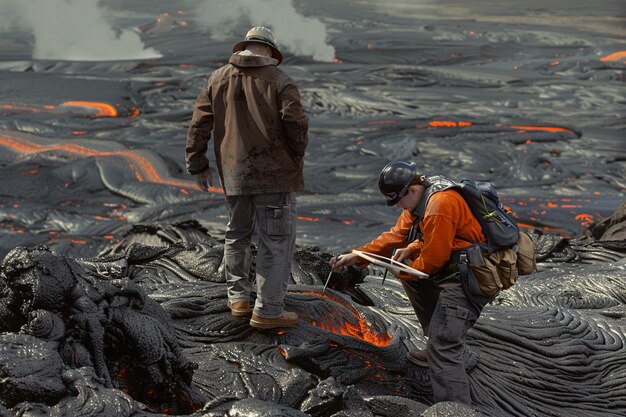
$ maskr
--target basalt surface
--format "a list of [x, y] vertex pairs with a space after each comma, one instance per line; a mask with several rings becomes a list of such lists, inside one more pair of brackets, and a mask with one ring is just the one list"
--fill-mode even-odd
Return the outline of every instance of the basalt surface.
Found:
[[[0, 415], [42, 416], [155, 415], [165, 412], [201, 416], [369, 416], [426, 415], [603, 416], [624, 415], [624, 270], [626, 147], [624, 140], [625, 21], [621, 1], [536, 0], [512, 1], [315, 0], [311, 2], [264, 0], [262, 24], [274, 27], [285, 58], [281, 67], [295, 80], [310, 121], [310, 143], [305, 156], [305, 189], [298, 194], [297, 250], [286, 304], [302, 317], [296, 329], [260, 332], [228, 314], [221, 268], [227, 211], [219, 184], [207, 194], [185, 173], [183, 148], [194, 101], [209, 73], [223, 64], [250, 24], [248, 9], [262, 1], [154, 0], [48, 1], [32, 8], [34, 1], [0, 1], [0, 256], [3, 260], [0, 311]], [[421, 330], [398, 282], [373, 269], [335, 275], [328, 291], [322, 292], [330, 257], [370, 240], [393, 225], [398, 213], [382, 203], [376, 176], [390, 159], [413, 160], [421, 172], [494, 181], [503, 201], [536, 242], [541, 269], [495, 299], [469, 334], [469, 345], [481, 356], [469, 372], [477, 411], [447, 403], [430, 406], [428, 375], [404, 360], [406, 349], [425, 346]], [[110, 39], [93, 39], [102, 23], [120, 40], [133, 30], [140, 52], [111, 59], [97, 48]], [[294, 38], [334, 49], [335, 57], [314, 58], [309, 49], [292, 47]], [[81, 40], [90, 60], [66, 55], [78, 48]], [[42, 42], [64, 55], [42, 55]], [[32, 11], [29, 15], [11, 16], [10, 6]], [[311, 31], [307, 18], [323, 23]]]
[[381, 271], [370, 267], [362, 271], [352, 268], [334, 276], [327, 290], [323, 292], [330, 254], [315, 248], [297, 249], [285, 307], [301, 317], [296, 328], [259, 331], [249, 326], [248, 321], [232, 317], [227, 307], [222, 265], [223, 244], [195, 222], [136, 226], [124, 240], [96, 258], [69, 258], [42, 246], [29, 249], [18, 247], [8, 254], [2, 264], [0, 371], [3, 382], [0, 399], [9, 414], [24, 416], [62, 415], [129, 416], [172, 414], [199, 416], [341, 416], [454, 415], [524, 416], [533, 415], [618, 416], [626, 412], [626, 363], [622, 355], [626, 341], [626, 241], [583, 237], [566, 240], [547, 234], [532, 234], [538, 249], [539, 271], [522, 278], [485, 308], [479, 321], [468, 334], [468, 344], [480, 357], [468, 365], [474, 409], [447, 402], [433, 406], [427, 369], [410, 365], [405, 356], [408, 348], [423, 348], [426, 340], [398, 281], [388, 278], [383, 287]]

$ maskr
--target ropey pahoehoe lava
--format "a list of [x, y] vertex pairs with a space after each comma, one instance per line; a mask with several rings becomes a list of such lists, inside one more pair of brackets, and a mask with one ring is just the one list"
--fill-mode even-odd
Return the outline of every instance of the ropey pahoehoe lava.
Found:
[[[98, 258], [68, 258], [44, 246], [12, 249], [2, 263], [0, 315], [2, 325], [0, 365], [3, 380], [0, 401], [19, 415], [139, 415], [168, 414], [201, 416], [238, 415], [333, 415], [351, 411], [391, 417], [399, 408], [415, 416], [427, 411], [432, 400], [427, 369], [412, 366], [405, 358], [407, 349], [424, 346], [425, 339], [398, 282], [388, 280], [383, 288], [380, 271], [351, 268], [334, 279], [326, 292], [321, 291], [331, 254], [314, 249], [297, 250], [286, 307], [297, 312], [301, 320], [296, 328], [262, 331], [251, 328], [247, 321], [231, 316], [226, 304], [222, 267], [223, 243], [207, 234], [198, 223], [188, 222], [180, 225], [137, 225], [123, 241]], [[620, 353], [626, 346], [626, 332], [621, 322], [624, 317], [626, 240], [612, 239], [601, 224], [597, 230], [576, 239], [563, 239], [551, 234], [533, 233], [542, 271], [521, 279], [516, 286], [499, 295], [469, 334], [469, 344], [481, 357], [468, 368], [477, 411], [445, 402], [431, 407], [463, 415], [531, 415], [538, 412], [559, 415], [565, 407], [570, 415], [618, 415], [624, 393], [626, 366]], [[624, 209], [605, 223], [624, 226]], [[585, 394], [585, 404], [575, 403], [576, 397]], [[23, 414], [34, 408], [36, 414]]]
[[[623, 112], [626, 25], [620, 2], [565, 0], [412, 2], [403, 0], [371, 1], [202, 0], [176, 3], [154, 0], [49, 1], [7, 0], [0, 3], [0, 256], [0, 415], [23, 416], [366, 416], [620, 416], [626, 414], [624, 225], [626, 178]], [[295, 329], [259, 331], [229, 314], [221, 264], [227, 213], [220, 183], [204, 194], [185, 171], [184, 144], [194, 102], [209, 73], [226, 63], [235, 43], [257, 17], [274, 30], [284, 55], [282, 67], [297, 83], [310, 124], [305, 164], [305, 190], [297, 195], [297, 246], [286, 308], [297, 312], [301, 320]], [[468, 365], [475, 411], [449, 403], [432, 405], [428, 373], [405, 360], [406, 349], [423, 348], [427, 342], [399, 283], [374, 268], [336, 273], [325, 292], [329, 258], [366, 242], [392, 226], [398, 212], [383, 203], [376, 176], [390, 160], [414, 160], [421, 173], [493, 181], [505, 205], [536, 242], [540, 270], [499, 295], [469, 334], [469, 345], [480, 356]]]

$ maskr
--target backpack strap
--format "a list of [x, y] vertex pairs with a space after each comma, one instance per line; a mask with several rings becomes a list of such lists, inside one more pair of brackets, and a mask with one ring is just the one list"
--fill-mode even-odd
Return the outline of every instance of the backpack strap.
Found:
[[417, 239], [421, 241], [423, 235], [419, 227], [419, 223], [423, 220], [427, 204], [432, 196], [436, 193], [448, 189], [460, 186], [454, 180], [440, 175], [435, 176], [426, 177], [424, 182], [425, 190], [420, 202], [412, 212], [412, 214], [416, 216], [410, 229], [404, 241], [410, 243]]
[[422, 241], [422, 237], [423, 235], [419, 226], [419, 221], [420, 223], [421, 219], [419, 216], [416, 216], [407, 235], [406, 234], [405, 241], [406, 243], [410, 243], [416, 240], [416, 239]]

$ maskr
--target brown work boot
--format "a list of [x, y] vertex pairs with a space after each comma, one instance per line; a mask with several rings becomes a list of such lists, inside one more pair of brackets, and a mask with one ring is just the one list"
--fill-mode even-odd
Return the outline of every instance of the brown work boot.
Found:
[[250, 306], [250, 302], [247, 300], [243, 300], [232, 303], [229, 300], [226, 305], [230, 308], [232, 316], [237, 317], [250, 317], [252, 313], [252, 310]]
[[427, 353], [425, 349], [412, 349], [408, 351], [406, 356], [409, 361], [415, 365], [421, 367], [428, 367]]
[[284, 311], [279, 317], [273, 318], [266, 318], [258, 316], [253, 313], [249, 324], [253, 327], [265, 329], [273, 328], [286, 327], [293, 327], [297, 324], [298, 318], [297, 314], [294, 312], [290, 312]]

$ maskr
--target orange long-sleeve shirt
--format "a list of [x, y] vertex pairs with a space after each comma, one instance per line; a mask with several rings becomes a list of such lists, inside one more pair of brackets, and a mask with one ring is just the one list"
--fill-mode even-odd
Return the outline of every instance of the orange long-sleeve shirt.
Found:
[[412, 250], [411, 267], [431, 275], [435, 274], [444, 268], [448, 263], [452, 252], [469, 246], [475, 242], [484, 242], [485, 238], [480, 225], [471, 212], [469, 207], [460, 194], [453, 190], [446, 190], [433, 194], [427, 204], [423, 220], [419, 224], [423, 240], [411, 242], [407, 245], [405, 239], [416, 217], [407, 210], [403, 210], [396, 223], [391, 229], [370, 242], [355, 249], [390, 257], [394, 248], [408, 247]]

